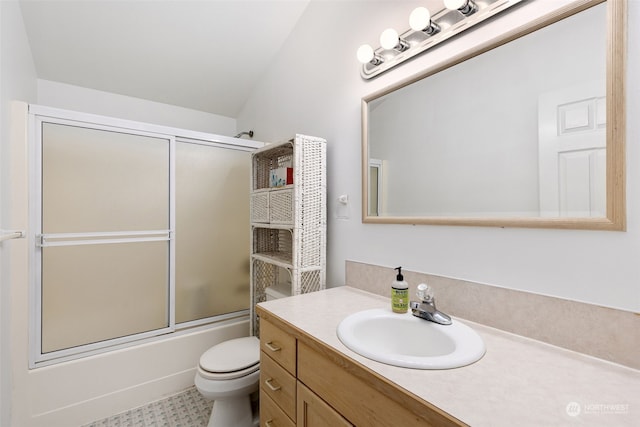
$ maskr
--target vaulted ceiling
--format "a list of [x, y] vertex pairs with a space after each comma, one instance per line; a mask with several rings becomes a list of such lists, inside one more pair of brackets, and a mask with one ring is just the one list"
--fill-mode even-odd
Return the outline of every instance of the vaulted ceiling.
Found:
[[70, 84], [189, 108], [235, 118], [261, 76], [276, 56], [307, 6], [309, 0], [109, 0], [64, 1], [60, 0], [21, 0], [21, 8], [38, 78]]

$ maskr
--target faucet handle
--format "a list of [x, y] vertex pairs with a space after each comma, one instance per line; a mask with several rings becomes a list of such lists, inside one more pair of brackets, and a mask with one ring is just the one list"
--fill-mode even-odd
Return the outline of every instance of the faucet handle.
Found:
[[427, 284], [422, 283], [417, 286], [416, 296], [422, 301], [427, 302], [432, 302], [434, 298], [434, 294], [432, 288], [427, 285]]

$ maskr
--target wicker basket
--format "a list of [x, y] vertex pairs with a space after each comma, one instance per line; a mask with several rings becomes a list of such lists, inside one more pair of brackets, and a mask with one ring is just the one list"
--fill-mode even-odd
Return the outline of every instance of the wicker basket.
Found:
[[269, 192], [260, 192], [258, 193], [253, 193], [250, 198], [251, 220], [252, 223], [270, 223], [269, 212]]
[[274, 224], [287, 224], [292, 225], [294, 222], [294, 190], [292, 189], [275, 190], [269, 193], [269, 223]]

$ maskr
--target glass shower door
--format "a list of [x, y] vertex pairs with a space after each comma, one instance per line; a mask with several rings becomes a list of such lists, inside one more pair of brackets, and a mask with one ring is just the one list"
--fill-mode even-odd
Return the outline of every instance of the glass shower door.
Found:
[[176, 323], [186, 323], [248, 309], [250, 300], [249, 289], [249, 234], [246, 229], [249, 221], [250, 152], [221, 146], [179, 142], [176, 145]]
[[41, 297], [41, 353], [47, 353], [153, 331], [160, 331], [170, 326], [170, 281], [169, 277], [170, 251], [170, 139], [56, 123], [42, 123], [42, 171]]

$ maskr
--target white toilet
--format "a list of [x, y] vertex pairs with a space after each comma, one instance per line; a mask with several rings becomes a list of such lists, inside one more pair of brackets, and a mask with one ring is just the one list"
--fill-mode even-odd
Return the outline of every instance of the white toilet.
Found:
[[253, 421], [251, 399], [250, 394], [258, 390], [259, 382], [259, 362], [260, 350], [259, 339], [255, 337], [244, 337], [223, 342], [212, 347], [201, 356], [195, 378], [195, 385], [199, 392], [206, 398], [214, 401], [212, 412], [208, 427], [253, 427]]

